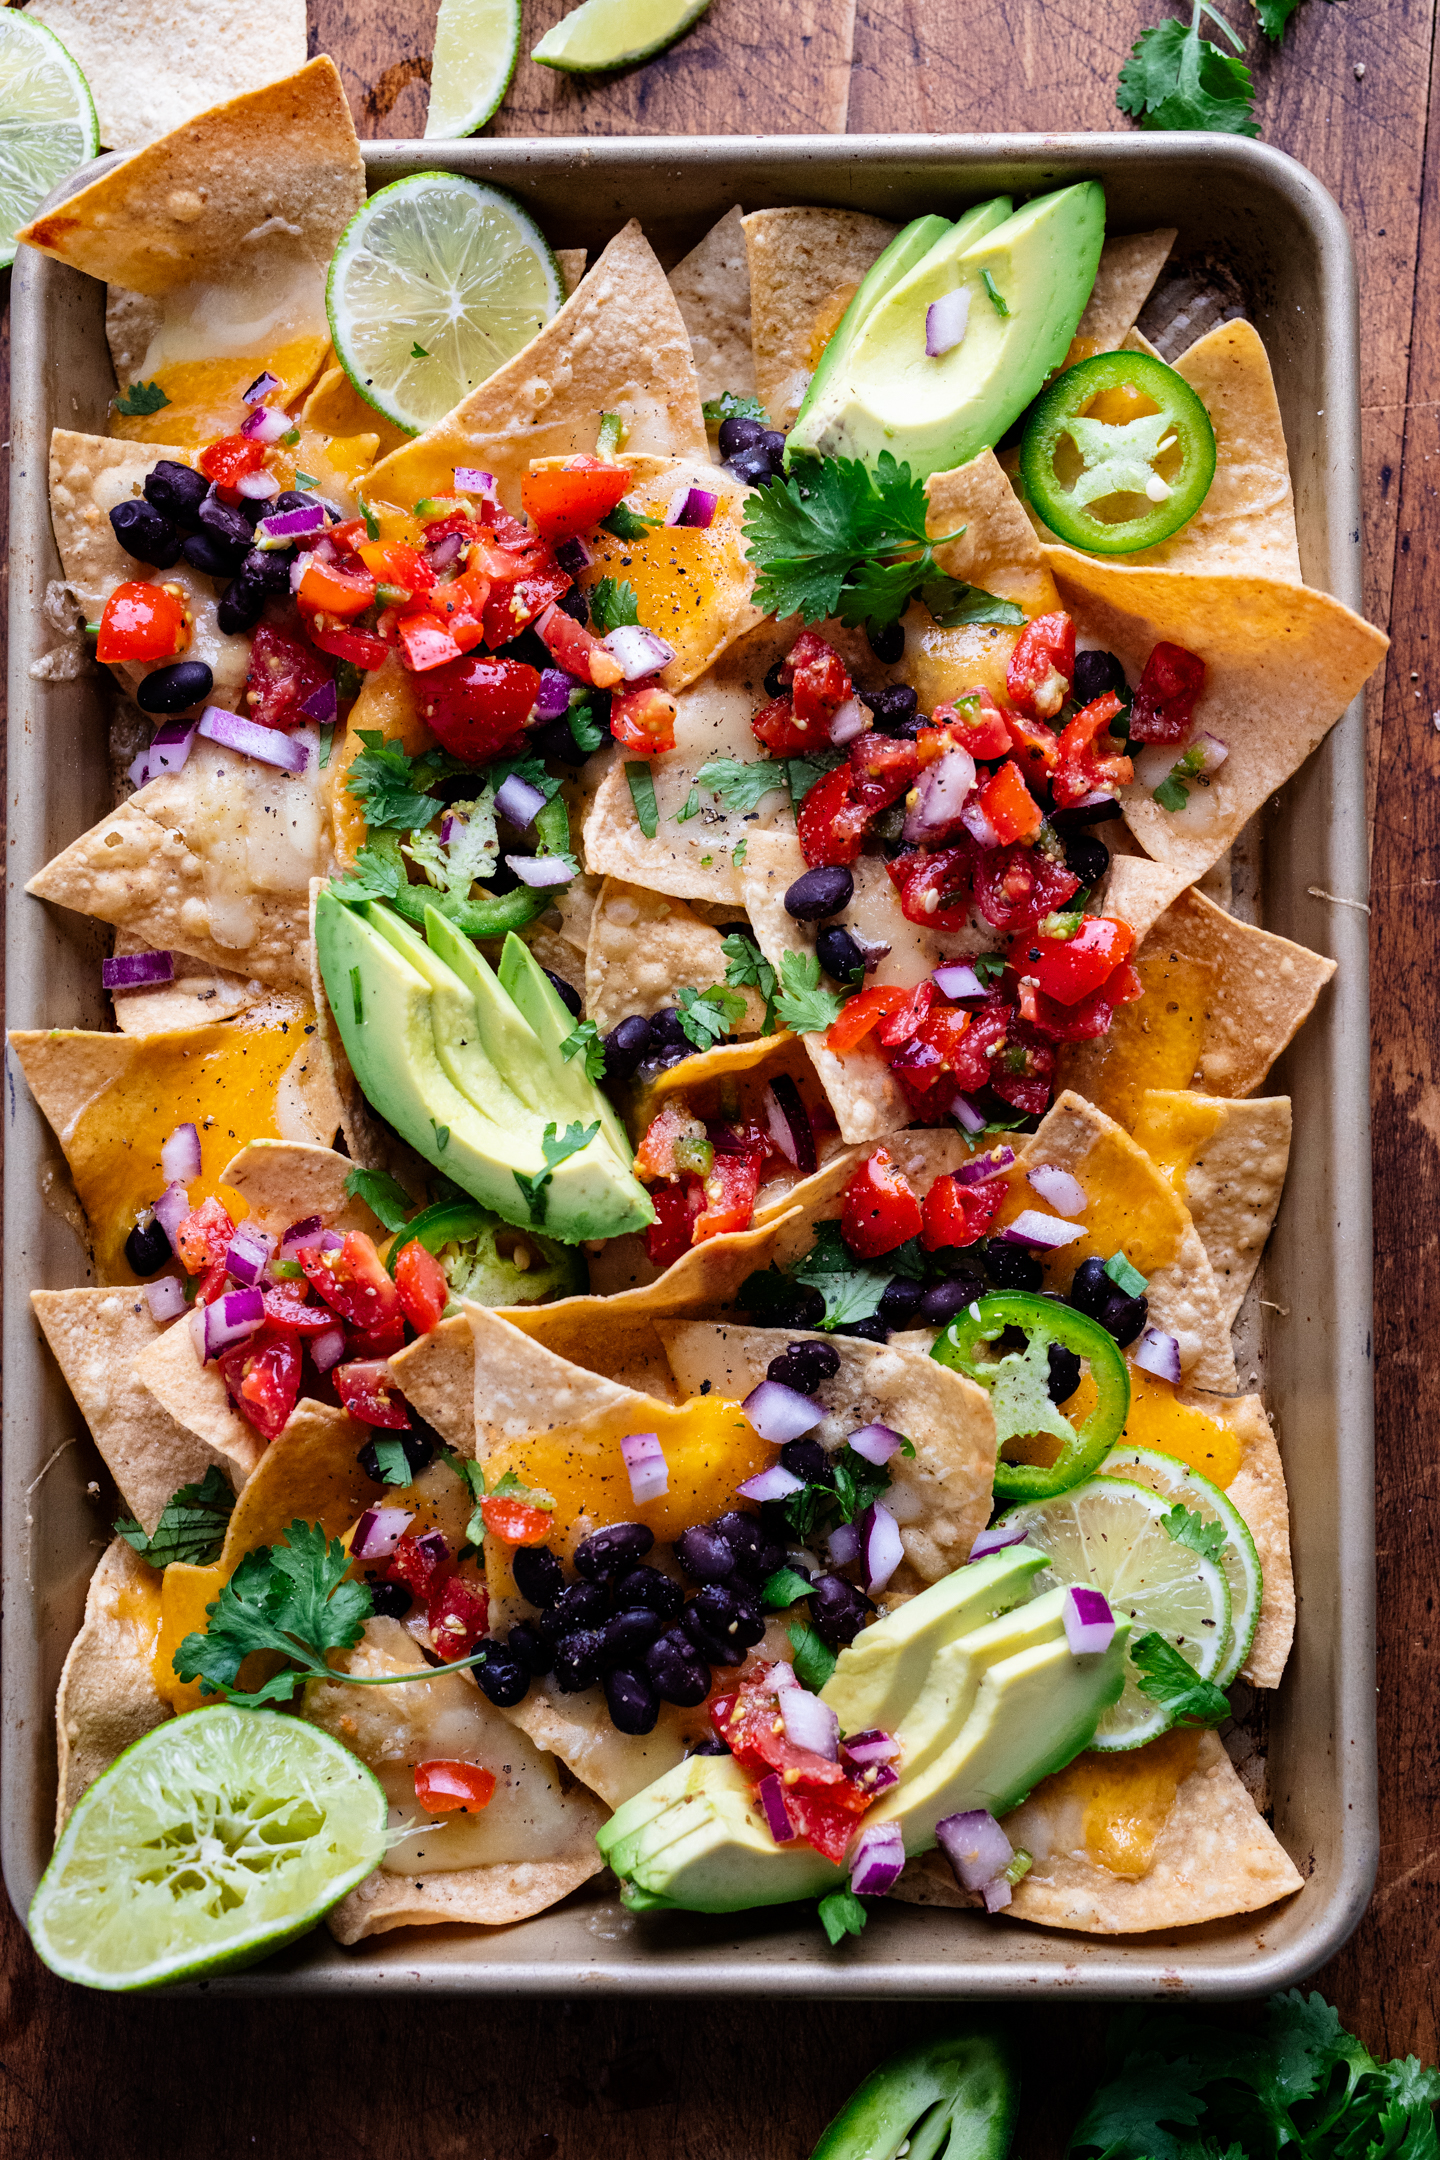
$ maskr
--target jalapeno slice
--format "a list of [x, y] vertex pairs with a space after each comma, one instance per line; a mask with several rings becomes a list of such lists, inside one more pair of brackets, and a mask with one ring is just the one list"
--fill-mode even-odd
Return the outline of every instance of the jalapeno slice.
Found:
[[1097, 355], [1066, 370], [1037, 399], [1023, 434], [1020, 467], [1025, 489], [1037, 513], [1060, 538], [1092, 554], [1125, 555], [1150, 547], [1176, 533], [1199, 509], [1213, 482], [1216, 459], [1214, 431], [1206, 408], [1182, 376], [1159, 359], [1142, 353], [1116, 352]]
[[[402, 886], [394, 899], [397, 911], [423, 928], [426, 906], [434, 907], [451, 919], [462, 933], [473, 938], [498, 938], [525, 927], [554, 904], [557, 888], [518, 885], [508, 893], [472, 901], [422, 885]], [[546, 850], [553, 853], [569, 849], [570, 839], [568, 812], [563, 796], [556, 795], [536, 814], [535, 829]]]
[[[934, 1344], [932, 1357], [985, 1387], [991, 1395], [997, 1430], [996, 1497], [1007, 1500], [1051, 1498], [1090, 1476], [1121, 1436], [1130, 1407], [1130, 1385], [1125, 1360], [1113, 1337], [1094, 1320], [1055, 1300], [1023, 1292], [1000, 1292], [980, 1298], [954, 1319]], [[1076, 1354], [1088, 1368], [1099, 1400], [1078, 1427], [1051, 1401], [1049, 1393], [1049, 1352], [1052, 1345]], [[1046, 1436], [1060, 1440], [1060, 1452], [1051, 1464], [1007, 1462], [1002, 1451], [1011, 1439]], [[1013, 1326], [1028, 1337], [1024, 1351], [985, 1359], [979, 1352]]]

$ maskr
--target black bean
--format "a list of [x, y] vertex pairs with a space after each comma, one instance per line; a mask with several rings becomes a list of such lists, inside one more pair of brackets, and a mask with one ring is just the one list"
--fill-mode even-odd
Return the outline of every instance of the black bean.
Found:
[[905, 634], [902, 623], [898, 620], [883, 626], [867, 626], [867, 639], [874, 657], [883, 665], [894, 665], [902, 658], [905, 648]]
[[766, 673], [763, 686], [768, 697], [773, 700], [784, 696], [787, 692], [787, 686], [782, 677], [782, 670], [786, 663], [784, 659], [776, 661]]
[[665, 1617], [646, 1607], [635, 1607], [617, 1612], [605, 1627], [602, 1663], [608, 1666], [630, 1665], [641, 1659], [650, 1645], [666, 1628]]
[[653, 1730], [658, 1717], [660, 1702], [657, 1692], [645, 1674], [631, 1669], [618, 1669], [605, 1674], [603, 1683], [611, 1721], [617, 1730], [628, 1735], [642, 1736]]
[[248, 551], [252, 544], [253, 536], [249, 521], [234, 507], [221, 501], [217, 495], [208, 495], [198, 508], [201, 527], [221, 540], [239, 546]]
[[568, 1011], [577, 1019], [582, 1018], [583, 1008], [581, 996], [565, 978], [557, 973], [545, 968], [544, 972]]
[[1030, 1292], [1038, 1291], [1044, 1278], [1041, 1263], [1022, 1247], [997, 1238], [984, 1241], [973, 1249], [995, 1287]]
[[511, 1559], [511, 1572], [520, 1593], [532, 1606], [542, 1609], [551, 1605], [564, 1587], [564, 1573], [559, 1557], [547, 1546], [516, 1547]]
[[1116, 1287], [1106, 1274], [1103, 1261], [1097, 1256], [1092, 1256], [1081, 1263], [1072, 1277], [1068, 1301], [1074, 1309], [1097, 1321]]
[[623, 1018], [605, 1039], [606, 1073], [608, 1079], [621, 1080], [631, 1077], [650, 1046], [651, 1028], [649, 1019], [645, 1015], [633, 1014]]
[[793, 1475], [801, 1478], [805, 1483], [833, 1485], [833, 1478], [828, 1453], [820, 1442], [808, 1436], [786, 1442], [781, 1448], [780, 1459], [782, 1466]]
[[945, 1327], [978, 1296], [985, 1294], [983, 1285], [976, 1289], [972, 1278], [961, 1277], [942, 1281], [930, 1286], [921, 1298], [916, 1316], [916, 1325]]
[[636, 1070], [635, 1078], [640, 1085], [648, 1086], [662, 1073], [685, 1059], [693, 1050], [693, 1045], [664, 1045], [644, 1059]]
[[254, 584], [273, 594], [288, 593], [289, 589], [292, 557], [283, 551], [264, 551], [255, 547], [244, 558], [239, 569], [247, 583]]
[[887, 1285], [880, 1302], [879, 1316], [890, 1330], [900, 1330], [912, 1326], [923, 1292], [923, 1286], [907, 1276], [895, 1276]]
[[827, 922], [821, 925], [816, 938], [816, 954], [822, 969], [831, 979], [842, 984], [864, 976], [864, 955], [847, 929], [841, 924]]
[[908, 723], [916, 718], [918, 701], [915, 688], [904, 684], [891, 684], [873, 692], [858, 692], [862, 702], [872, 711], [877, 731], [896, 736], [907, 731]]
[[[778, 1272], [761, 1275], [767, 1287], [763, 1319], [766, 1326], [792, 1328], [814, 1328], [824, 1319], [826, 1307], [823, 1293], [816, 1288], [782, 1276]], [[736, 1299], [742, 1306], [746, 1306], [745, 1287], [743, 1283]]]
[[768, 1543], [758, 1519], [754, 1514], [736, 1510], [720, 1515], [710, 1526], [728, 1545], [734, 1557], [736, 1569], [742, 1573], [757, 1574]]
[[403, 1583], [386, 1580], [376, 1572], [366, 1570], [365, 1581], [370, 1593], [374, 1615], [401, 1619], [409, 1612], [414, 1601], [412, 1593]]
[[660, 1009], [650, 1017], [650, 1040], [653, 1047], [679, 1047], [688, 1052], [693, 1047], [686, 1036], [682, 1024], [682, 1016], [677, 1007], [667, 1006]]
[[589, 601], [585, 590], [577, 584], [570, 587], [560, 597], [558, 604], [562, 610], [583, 626], [589, 625]]
[[[399, 1441], [412, 1476], [418, 1476], [434, 1459], [439, 1439], [431, 1428], [384, 1432], [382, 1438]], [[384, 1482], [373, 1440], [360, 1450], [356, 1459], [365, 1474], [377, 1482]]]
[[695, 1742], [686, 1751], [687, 1757], [704, 1756], [725, 1756], [732, 1752], [724, 1741], [717, 1736], [712, 1735]]
[[822, 1341], [794, 1342], [769, 1362], [766, 1372], [767, 1379], [790, 1388], [806, 1396], [813, 1396], [822, 1384], [836, 1375], [841, 1367], [839, 1353], [828, 1343]]
[[725, 460], [725, 467], [735, 478], [748, 485], [763, 487], [768, 486], [775, 477], [775, 465], [770, 451], [761, 443], [757, 443]]
[[127, 554], [140, 561], [162, 569], [172, 567], [181, 552], [181, 536], [167, 518], [149, 502], [139, 497], [120, 502], [110, 513], [110, 520], [115, 537]]
[[[182, 552], [187, 563], [193, 568], [208, 576], [228, 577], [239, 571], [248, 557], [237, 544], [225, 541], [206, 530], [188, 535], [184, 540]], [[287, 584], [289, 572], [288, 558], [281, 558], [285, 561]]]
[[758, 1603], [733, 1584], [710, 1584], [701, 1589], [687, 1605], [682, 1623], [689, 1633], [692, 1620], [717, 1637], [725, 1637], [742, 1649], [751, 1647], [763, 1638], [765, 1626], [764, 1616]]
[[1110, 851], [1103, 842], [1091, 835], [1082, 833], [1067, 837], [1064, 842], [1064, 854], [1067, 869], [1087, 888], [1094, 886], [1109, 868]]
[[738, 415], [726, 418], [719, 427], [718, 444], [722, 460], [729, 459], [760, 441], [767, 433], [764, 423], [751, 417]]
[[548, 1640], [555, 1644], [564, 1635], [577, 1629], [601, 1627], [609, 1615], [609, 1601], [605, 1591], [597, 1585], [583, 1582], [567, 1586], [541, 1614], [538, 1627]]
[[579, 1692], [595, 1684], [600, 1672], [604, 1646], [604, 1630], [597, 1628], [578, 1628], [564, 1635], [556, 1642], [554, 1674], [557, 1687], [564, 1693]]
[[954, 1248], [940, 1250], [932, 1257], [945, 1281], [962, 1285], [966, 1293], [966, 1304], [987, 1295], [987, 1286], [979, 1265], [975, 1263], [967, 1252]]
[[209, 494], [210, 484], [206, 478], [191, 468], [170, 460], [161, 460], [153, 467], [143, 483], [144, 498], [170, 522], [191, 531], [198, 525], [199, 506]]
[[621, 1577], [614, 1587], [616, 1607], [621, 1610], [644, 1607], [668, 1620], [674, 1619], [683, 1608], [684, 1592], [680, 1584], [654, 1567], [643, 1565]]
[[172, 1249], [170, 1240], [160, 1223], [153, 1218], [148, 1224], [136, 1224], [127, 1237], [124, 1249], [126, 1261], [135, 1275], [145, 1279], [154, 1275], [170, 1260]]
[[1081, 1373], [1081, 1361], [1078, 1354], [1052, 1341], [1048, 1348], [1048, 1393], [1051, 1401], [1057, 1406], [1067, 1401], [1079, 1385]]
[[815, 921], [842, 913], [854, 897], [854, 881], [851, 871], [843, 866], [824, 866], [807, 871], [790, 885], [784, 896], [784, 909], [794, 920]]
[[1146, 1324], [1148, 1313], [1148, 1301], [1143, 1297], [1129, 1297], [1117, 1290], [1107, 1302], [1100, 1316], [1101, 1325], [1111, 1334], [1121, 1348], [1125, 1348], [1137, 1338]]
[[1063, 836], [1119, 817], [1122, 813], [1120, 802], [1114, 798], [1107, 798], [1097, 803], [1065, 809], [1054, 809], [1049, 814], [1049, 822], [1053, 830]]
[[811, 1619], [816, 1631], [830, 1648], [838, 1648], [854, 1640], [864, 1624], [867, 1613], [874, 1610], [872, 1603], [858, 1588], [836, 1575], [824, 1572], [813, 1579], [810, 1597]]
[[263, 587], [237, 575], [227, 587], [218, 604], [217, 617], [219, 627], [224, 634], [236, 634], [254, 627], [263, 611], [266, 595]]
[[484, 1638], [475, 1646], [486, 1653], [484, 1662], [472, 1668], [479, 1687], [491, 1703], [502, 1708], [518, 1704], [528, 1692], [532, 1675], [507, 1645], [493, 1638]]
[[714, 1635], [699, 1618], [692, 1618], [687, 1609], [684, 1624], [684, 1632], [692, 1647], [692, 1651], [711, 1666], [733, 1667], [743, 1663], [745, 1652], [731, 1638]]
[[675, 1551], [680, 1564], [693, 1579], [702, 1582], [717, 1582], [727, 1580], [734, 1570], [735, 1555], [728, 1541], [711, 1526], [699, 1525], [687, 1528], [676, 1542]]
[[786, 445], [786, 438], [782, 432], [771, 429], [763, 430], [757, 441], [757, 446], [765, 449], [770, 457], [773, 470], [777, 473], [783, 470], [783, 462]]
[[880, 1343], [888, 1341], [889, 1330], [883, 1318], [877, 1314], [837, 1326], [834, 1332], [850, 1337]]
[[[284, 491], [266, 506], [266, 515], [273, 515], [311, 508], [319, 498], [303, 491], [290, 490]], [[307, 541], [313, 537], [313, 533], [301, 536]], [[318, 533], [321, 528], [315, 527], [312, 532]]]
[[522, 1620], [511, 1627], [507, 1639], [507, 1646], [532, 1676], [545, 1675], [553, 1669], [554, 1657], [553, 1648], [533, 1624]]
[[253, 532], [263, 517], [268, 517], [273, 511], [275, 499], [257, 499], [242, 497], [241, 501], [234, 506]]
[[1080, 651], [1076, 656], [1072, 693], [1075, 704], [1082, 707], [1111, 691], [1123, 697], [1126, 691], [1126, 681], [1123, 668], [1117, 657], [1107, 651]]
[[579, 1544], [574, 1555], [574, 1564], [578, 1573], [591, 1583], [607, 1581], [616, 1574], [635, 1566], [652, 1549], [655, 1533], [643, 1523], [631, 1522], [610, 1525], [594, 1533]]
[[143, 679], [135, 693], [136, 701], [143, 711], [154, 714], [179, 714], [208, 697], [213, 687], [213, 672], [207, 664], [199, 661], [180, 661], [154, 670]]
[[676, 1627], [658, 1638], [646, 1653], [645, 1670], [662, 1700], [683, 1707], [693, 1707], [704, 1701], [710, 1690], [710, 1671], [686, 1634]]

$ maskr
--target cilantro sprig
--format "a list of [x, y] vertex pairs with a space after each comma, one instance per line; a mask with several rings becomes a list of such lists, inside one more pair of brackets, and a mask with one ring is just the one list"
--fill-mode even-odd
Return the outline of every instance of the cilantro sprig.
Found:
[[174, 1562], [206, 1567], [218, 1560], [235, 1502], [235, 1494], [217, 1465], [210, 1465], [201, 1481], [180, 1486], [166, 1503], [154, 1531], [148, 1535], [134, 1518], [120, 1518], [112, 1527], [152, 1567], [162, 1570]]
[[597, 1084], [604, 1079], [606, 1068], [605, 1044], [594, 1021], [582, 1020], [559, 1045], [561, 1056], [568, 1062], [579, 1056], [583, 1058], [583, 1069], [588, 1080]]
[[172, 402], [156, 380], [135, 382], [119, 393], [115, 401], [116, 412], [127, 417], [143, 417], [150, 416], [169, 406]]
[[411, 757], [396, 743], [387, 741], [380, 730], [359, 730], [360, 749], [345, 773], [345, 788], [362, 809], [369, 831], [392, 830], [409, 832], [432, 821], [440, 806], [430, 791], [442, 780], [474, 771], [444, 752], [430, 751]]
[[781, 955], [779, 993], [774, 1002], [775, 1015], [780, 1025], [797, 1033], [819, 1033], [827, 1029], [839, 1015], [847, 1001], [847, 996], [820, 987], [820, 964], [815, 953], [787, 951]]
[[[1243, 57], [1243, 41], [1210, 0], [1193, 0], [1189, 24], [1171, 19], [1144, 30], [1122, 66], [1117, 86], [1116, 105], [1147, 130], [1195, 130], [1258, 137], [1260, 130], [1253, 118], [1254, 84]], [[1284, 21], [1300, 0], [1256, 0], [1263, 27], [1273, 39], [1283, 34]], [[1207, 19], [1218, 27], [1233, 49], [1229, 51], [1203, 33], [1202, 26]]]
[[633, 586], [627, 582], [602, 576], [589, 591], [591, 625], [597, 636], [602, 636], [619, 627], [639, 624], [638, 602]]
[[750, 418], [768, 425], [768, 416], [765, 408], [756, 397], [725, 390], [717, 398], [703, 402], [702, 412], [707, 427], [717, 428], [727, 419], [734, 417]]
[[702, 993], [691, 986], [682, 987], [677, 994], [680, 1028], [696, 1050], [706, 1051], [730, 1034], [745, 1012], [746, 1004], [744, 997], [722, 985], [713, 984]]
[[1145, 1631], [1130, 1647], [1130, 1658], [1137, 1671], [1139, 1691], [1169, 1711], [1178, 1723], [1212, 1726], [1220, 1723], [1231, 1714], [1228, 1700], [1221, 1688], [1200, 1677], [1186, 1659], [1156, 1630]]
[[765, 1002], [765, 1020], [761, 1032], [765, 1036], [773, 1034], [776, 1028], [775, 1003], [778, 990], [778, 982], [774, 968], [755, 942], [741, 932], [730, 932], [722, 941], [722, 951], [726, 960], [725, 983], [736, 989], [755, 988]]
[[531, 1223], [539, 1227], [545, 1221], [549, 1187], [552, 1183], [555, 1170], [565, 1161], [584, 1150], [599, 1131], [599, 1119], [586, 1128], [576, 1121], [568, 1125], [564, 1133], [557, 1138], [557, 1124], [553, 1121], [546, 1126], [541, 1142], [546, 1171], [528, 1175], [512, 1169], [512, 1174], [526, 1202]]

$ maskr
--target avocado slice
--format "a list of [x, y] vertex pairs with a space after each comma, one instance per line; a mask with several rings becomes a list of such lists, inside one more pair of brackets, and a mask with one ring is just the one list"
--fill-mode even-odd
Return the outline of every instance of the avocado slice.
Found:
[[[507, 1128], [517, 1124], [528, 1128], [536, 1107], [511, 1089], [486, 1049], [474, 998], [466, 981], [439, 957], [415, 927], [397, 913], [370, 902], [364, 910], [366, 919], [432, 987], [432, 1023], [437, 1055], [452, 1084], [472, 1103], [482, 1116]], [[527, 1172], [545, 1167], [538, 1155], [535, 1164], [517, 1160], [513, 1166]]]
[[499, 982], [536, 1035], [552, 1084], [552, 1100], [566, 1103], [569, 1114], [587, 1124], [599, 1116], [603, 1134], [628, 1170], [635, 1154], [619, 1115], [601, 1089], [586, 1076], [583, 1057], [563, 1058], [560, 1047], [573, 1032], [577, 1023], [526, 943], [512, 932], [505, 939], [498, 972]]
[[822, 414], [818, 426], [823, 428], [828, 388], [839, 376], [859, 333], [875, 306], [944, 239], [963, 234], [968, 245], [1013, 214], [1012, 198], [1002, 195], [974, 207], [954, 223], [935, 215], [922, 216], [904, 227], [867, 272], [825, 348], [807, 389], [787, 440], [786, 459], [794, 449], [816, 450], [814, 413]]
[[[843, 1883], [845, 1873], [801, 1841], [778, 1847], [769, 1834], [748, 1779], [730, 1756], [689, 1758], [625, 1806], [598, 1835], [599, 1847], [616, 1874], [646, 1895], [685, 1909], [722, 1912], [822, 1895]], [[665, 1804], [642, 1820], [630, 1810], [663, 1790]]]
[[[1094, 282], [1104, 235], [1104, 194], [1099, 182], [1083, 182], [1034, 200], [978, 239], [948, 234], [873, 307], [807, 425], [808, 443], [821, 454], [875, 459], [887, 448], [918, 477], [954, 468], [996, 443], [1064, 359]], [[928, 306], [958, 289], [965, 289], [970, 302], [964, 335], [947, 353], [931, 358], [925, 350]]]
[[925, 1688], [931, 1662], [947, 1643], [974, 1630], [1029, 1597], [1031, 1580], [1048, 1562], [1036, 1548], [1017, 1544], [958, 1569], [912, 1598], [880, 1626], [867, 1629], [840, 1652], [834, 1672], [820, 1694], [839, 1717], [842, 1730], [852, 1734], [879, 1728], [893, 1734]]
[[1025, 1650], [1063, 1638], [1064, 1589], [1058, 1589], [1030, 1601], [942, 1645], [934, 1655], [921, 1690], [903, 1719], [905, 1775], [914, 1780], [953, 1740], [972, 1710], [985, 1674], [1004, 1659]]

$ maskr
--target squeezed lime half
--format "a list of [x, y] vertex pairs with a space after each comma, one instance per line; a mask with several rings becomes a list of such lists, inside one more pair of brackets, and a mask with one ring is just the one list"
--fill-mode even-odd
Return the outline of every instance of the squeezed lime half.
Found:
[[98, 153], [100, 132], [87, 80], [60, 40], [45, 26], [14, 7], [0, 8], [0, 268], [14, 261], [17, 231], [29, 222], [52, 189], [71, 172]]

